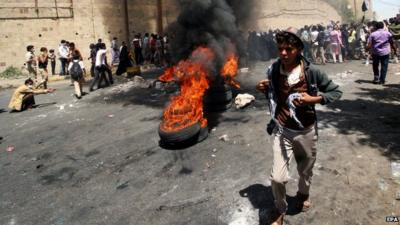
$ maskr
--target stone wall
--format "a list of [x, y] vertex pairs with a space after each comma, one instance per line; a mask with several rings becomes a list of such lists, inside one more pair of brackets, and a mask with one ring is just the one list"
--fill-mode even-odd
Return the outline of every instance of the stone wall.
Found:
[[[1, 7], [8, 7], [5, 9], [0, 9], [1, 16], [0, 23], [0, 71], [11, 65], [18, 67], [23, 66], [27, 45], [31, 44], [35, 46], [37, 55], [41, 47], [46, 47], [49, 49], [57, 49], [60, 42], [63, 39], [74, 42], [85, 58], [89, 56], [88, 44], [96, 42], [98, 38], [102, 38], [107, 45], [114, 35], [122, 39], [127, 35], [124, 28], [124, 12], [122, 0], [77, 0], [73, 1], [73, 17], [69, 18], [57, 18], [54, 12], [50, 7], [54, 7], [54, 0], [38, 0], [39, 7], [49, 7], [49, 9], [40, 9], [39, 13], [40, 17], [50, 17], [45, 19], [39, 18], [35, 18], [36, 14], [34, 0], [2, 0]], [[71, 0], [58, 0], [57, 2], [66, 6], [71, 6]], [[24, 19], [22, 18], [14, 19], [10, 17], [30, 17]], [[2, 1], [6, 1], [5, 5]]]
[[[37, 54], [41, 46], [50, 49], [57, 49], [61, 38], [75, 43], [86, 59], [89, 56], [89, 44], [96, 42], [99, 37], [109, 46], [111, 38], [115, 36], [124, 41], [128, 35], [131, 41], [136, 32], [157, 32], [158, 11], [157, 6], [157, 0], [128, 0], [128, 10], [129, 30], [126, 26], [126, 21], [124, 0], [1, 0], [0, 11], [0, 71], [11, 65], [18, 67], [23, 65], [26, 46], [30, 44], [35, 45]], [[242, 27], [243, 30], [251, 29], [264, 30], [271, 28], [282, 28], [291, 26], [298, 27], [308, 24], [313, 24], [322, 22], [326, 24], [330, 20], [341, 20], [335, 9], [321, 0], [254, 0], [257, 4], [252, 9], [253, 20], [246, 27]], [[164, 29], [174, 21], [179, 13], [179, 7], [175, 0], [162, 0], [162, 20]], [[58, 8], [54, 8], [56, 1]], [[87, 60], [84, 61], [89, 66]]]

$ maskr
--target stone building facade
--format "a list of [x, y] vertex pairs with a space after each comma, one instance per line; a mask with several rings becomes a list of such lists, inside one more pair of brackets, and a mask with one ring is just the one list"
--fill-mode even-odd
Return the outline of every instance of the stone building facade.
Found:
[[[113, 37], [118, 37], [119, 41], [132, 40], [134, 33], [156, 32], [161, 30], [173, 22], [179, 13], [179, 7], [176, 0], [1, 0], [0, 9], [0, 72], [9, 66], [22, 67], [27, 44], [35, 45], [37, 54], [40, 48], [57, 49], [61, 39], [74, 42], [83, 55], [88, 66], [89, 44], [94, 43], [100, 38], [109, 46]], [[252, 10], [253, 20], [241, 29], [250, 29], [265, 30], [270, 28], [294, 26], [298, 27], [308, 24], [324, 22], [331, 20], [340, 20], [340, 15], [335, 9], [322, 0], [256, 0], [257, 4]]]

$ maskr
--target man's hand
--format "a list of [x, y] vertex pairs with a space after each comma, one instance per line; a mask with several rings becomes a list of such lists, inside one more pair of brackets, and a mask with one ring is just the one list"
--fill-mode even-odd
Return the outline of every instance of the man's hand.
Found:
[[270, 81], [267, 79], [259, 81], [256, 87], [258, 91], [263, 92], [261, 93], [265, 93], [267, 92]]
[[299, 99], [294, 100], [295, 107], [296, 106], [304, 106], [309, 105], [320, 104], [322, 101], [322, 96], [310, 96], [308, 93], [304, 92], [300, 94], [303, 96]]

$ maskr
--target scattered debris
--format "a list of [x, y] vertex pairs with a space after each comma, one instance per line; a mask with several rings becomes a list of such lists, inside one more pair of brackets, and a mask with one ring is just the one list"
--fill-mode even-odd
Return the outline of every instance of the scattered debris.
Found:
[[400, 184], [400, 162], [391, 162], [392, 176], [392, 177], [396, 183]]
[[247, 94], [241, 94], [237, 95], [237, 97], [235, 99], [235, 104], [237, 109], [243, 108], [247, 106], [256, 99], [255, 98], [253, 95], [252, 95], [245, 93]]
[[225, 134], [221, 136], [220, 135], [219, 140], [226, 142], [230, 140], [227, 134]]
[[59, 108], [59, 110], [64, 110], [65, 106], [66, 105], [60, 105]]
[[45, 165], [42, 164], [40, 164], [36, 166], [36, 169], [40, 169]]
[[44, 114], [40, 114], [42, 115], [39, 115], [36, 117], [41, 118], [46, 118], [48, 116]]
[[217, 149], [215, 148], [211, 151], [215, 153], [216, 151], [217, 153]]
[[112, 114], [110, 114], [106, 117], [110, 118], [114, 118], [115, 116]]
[[379, 189], [383, 191], [387, 191], [388, 190], [388, 186], [387, 182], [383, 179], [380, 179], [379, 183], [378, 184]]
[[396, 200], [399, 200], [400, 202], [400, 190], [396, 192]]
[[126, 189], [124, 188], [128, 187], [129, 181], [127, 181], [117, 186], [116, 189], [119, 190]]
[[212, 154], [211, 157], [215, 158], [217, 156], [214, 154]]
[[240, 73], [248, 73], [249, 72], [249, 68], [245, 67], [246, 68], [241, 68], [240, 71]]
[[106, 101], [111, 99], [108, 97], [104, 97], [103, 100]]
[[6, 151], [9, 152], [11, 152], [15, 151], [15, 146], [8, 146]]
[[213, 128], [211, 131], [212, 133], [216, 131], [217, 129], [218, 128]]

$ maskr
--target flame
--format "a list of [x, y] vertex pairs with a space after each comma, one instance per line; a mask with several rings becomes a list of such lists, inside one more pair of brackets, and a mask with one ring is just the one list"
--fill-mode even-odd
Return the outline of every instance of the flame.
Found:
[[175, 66], [168, 68], [165, 70], [163, 75], [158, 78], [158, 80], [162, 81], [163, 82], [172, 82], [174, 79], [174, 72], [176, 68]]
[[225, 63], [223, 67], [220, 72], [221, 76], [224, 78], [225, 82], [226, 83], [238, 89], [240, 89], [240, 83], [234, 79], [237, 75], [238, 71], [238, 58], [235, 54], [231, 53], [233, 54], [228, 54], [228, 56], [226, 58]]
[[196, 123], [200, 123], [201, 127], [206, 127], [208, 122], [203, 115], [203, 97], [206, 91], [209, 87], [209, 81], [208, 79], [209, 71], [206, 64], [214, 60], [215, 56], [211, 49], [203, 47], [198, 47], [191, 55], [190, 59], [181, 61], [177, 65], [166, 70], [164, 74], [159, 79], [166, 82], [176, 80], [180, 85], [180, 95], [178, 96], [172, 97], [170, 105], [165, 110], [163, 116], [163, 120], [160, 125], [160, 129], [167, 132], [171, 132], [180, 130], [190, 126]]

